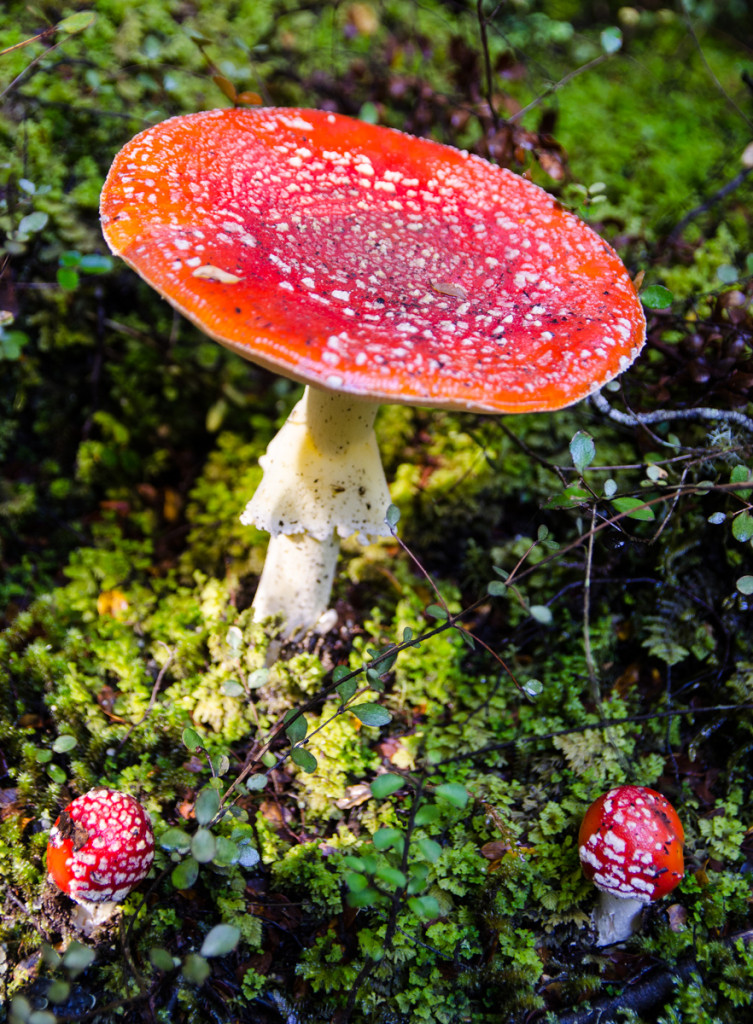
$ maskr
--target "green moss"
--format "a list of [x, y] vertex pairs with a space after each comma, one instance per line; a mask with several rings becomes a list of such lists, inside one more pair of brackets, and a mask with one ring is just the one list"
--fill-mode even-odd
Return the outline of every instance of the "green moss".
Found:
[[[66, 289], [57, 281], [62, 253], [104, 254], [96, 205], [111, 157], [136, 131], [170, 115], [227, 104], [213, 73], [276, 104], [325, 105], [464, 146], [505, 145], [512, 122], [495, 133], [484, 117], [484, 77], [475, 7], [397, 0], [373, 3], [374, 31], [360, 31], [352, 4], [299, 7], [270, 0], [240, 0], [232, 6], [99, 0], [90, 29], [9, 49], [61, 15], [43, 4], [39, 23], [15, 0], [0, 28], [7, 96], [0, 117], [0, 219], [16, 341], [3, 347], [0, 405], [0, 769], [0, 875], [11, 895], [0, 930], [13, 990], [28, 990], [40, 962], [39, 922], [56, 945], [66, 941], [66, 905], [45, 883], [44, 851], [48, 827], [70, 796], [105, 783], [142, 798], [161, 838], [170, 829], [210, 832], [218, 849], [187, 890], [169, 880], [185, 853], [159, 847], [153, 879], [125, 903], [130, 961], [116, 942], [93, 940], [99, 956], [83, 980], [131, 1022], [141, 1013], [132, 963], [153, 989], [155, 1018], [205, 1022], [206, 993], [181, 972], [215, 922], [239, 928], [239, 947], [211, 965], [212, 991], [232, 992], [234, 1014], [250, 1019], [277, 999], [289, 1017], [324, 1021], [342, 1011], [358, 978], [352, 1024], [385, 1024], [385, 1006], [397, 1022], [516, 1021], [545, 1008], [557, 1015], [615, 985], [609, 957], [589, 956], [587, 924], [595, 895], [580, 875], [575, 838], [582, 811], [598, 793], [622, 780], [672, 790], [682, 811], [689, 871], [674, 898], [689, 922], [659, 906], [627, 952], [671, 964], [693, 955], [697, 970], [657, 1013], [659, 1021], [737, 1022], [750, 1004], [752, 971], [748, 947], [728, 939], [750, 928], [749, 848], [751, 693], [749, 608], [735, 581], [748, 572], [749, 546], [730, 532], [750, 496], [709, 488], [729, 484], [732, 465], [751, 465], [749, 437], [732, 425], [673, 421], [635, 432], [597, 415], [590, 406], [507, 419], [398, 407], [383, 407], [376, 424], [409, 558], [390, 537], [363, 550], [345, 542], [336, 589], [338, 630], [294, 646], [252, 622], [249, 604], [267, 538], [237, 518], [260, 479], [258, 460], [300, 390], [238, 359], [188, 325], [117, 261]], [[600, 64], [602, 15], [564, 0], [485, 7], [496, 103], [503, 117], [541, 98], [521, 123], [550, 131], [568, 151], [574, 184], [604, 182], [601, 204], [546, 178], [523, 134], [512, 157], [614, 239], [633, 271], [645, 267], [676, 296], [669, 312], [648, 314], [652, 345], [623, 381], [625, 401], [650, 410], [685, 405], [731, 407], [726, 388], [748, 373], [750, 178], [712, 204], [750, 138], [745, 124], [712, 79], [683, 20], [669, 11], [622, 11], [623, 49]], [[228, 785], [287, 712], [308, 702], [305, 748], [318, 762], [311, 774], [292, 764], [284, 735], [271, 744], [278, 762], [262, 790], [239, 788], [233, 817], [196, 822], [196, 794]], [[323, 692], [335, 663], [361, 670], [376, 650], [401, 639], [440, 629], [399, 654], [393, 668], [358, 697], [390, 710], [389, 725], [368, 728]], [[745, 107], [743, 13], [730, 1], [722, 38], [708, 4], [691, 11], [703, 55], [730, 99]], [[666, 496], [654, 522], [615, 521], [609, 480], [621, 495]], [[593, 436], [596, 460], [582, 472], [583, 501], [557, 504], [565, 484], [579, 481], [568, 448], [576, 430]], [[386, 771], [404, 773], [404, 785], [388, 799], [375, 799], [368, 786]], [[405, 838], [411, 892], [402, 892], [400, 844], [379, 848], [386, 828]], [[462, 811], [434, 795], [442, 782], [463, 785], [472, 799]], [[363, 874], [378, 896], [351, 907], [351, 874]], [[425, 610], [441, 601], [462, 617], [463, 635]], [[729, 309], [722, 296], [736, 271], [746, 301]], [[412, 795], [421, 784], [427, 816], [410, 831]], [[48, 219], [24, 238], [16, 234], [21, 219], [36, 211]], [[504, 595], [487, 593], [502, 572], [516, 574]], [[691, 212], [679, 244], [657, 244]], [[149, 960], [154, 946], [167, 950], [166, 968]], [[674, 377], [689, 366], [709, 383]], [[584, 539], [592, 522], [601, 527], [590, 550]], [[743, 345], [732, 367], [725, 346]]]

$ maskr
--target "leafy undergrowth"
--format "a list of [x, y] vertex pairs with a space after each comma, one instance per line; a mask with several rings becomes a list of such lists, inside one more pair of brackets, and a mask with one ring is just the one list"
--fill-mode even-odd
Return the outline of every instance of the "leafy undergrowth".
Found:
[[[745, 52], [700, 9], [691, 18], [625, 7], [610, 25], [577, 4], [489, 5], [482, 33], [474, 5], [401, 2], [310, 6], [258, 3], [184, 5], [105, 1], [27, 46], [17, 45], [43, 29], [19, 3], [0, 22], [3, 78], [10, 82], [0, 120], [5, 270], [0, 341], [0, 617], [0, 875], [3, 879], [0, 972], [13, 1021], [94, 1020], [416, 1022], [655, 1020], [668, 1023], [746, 1021], [753, 994], [751, 945], [753, 654], [751, 645], [753, 436], [746, 414], [753, 375], [753, 292]], [[335, 589], [337, 622], [329, 632], [289, 643], [278, 624], [254, 624], [249, 609], [266, 539], [237, 520], [261, 476], [257, 460], [298, 395], [295, 387], [233, 357], [182, 322], [103, 250], [95, 208], [110, 158], [142, 126], [249, 91], [275, 104], [322, 105], [461, 145], [530, 173], [609, 237], [632, 271], [672, 293], [649, 296], [647, 350], [607, 399], [614, 409], [651, 415], [642, 426], [587, 404], [552, 415], [497, 419], [385, 406], [376, 423], [392, 492], [394, 537], [364, 549], [346, 544]], [[659, 788], [676, 805], [686, 831], [686, 877], [677, 891], [647, 913], [642, 932], [623, 947], [595, 951], [588, 923], [595, 896], [580, 874], [576, 841], [582, 811], [604, 790], [623, 781]], [[89, 938], [73, 931], [70, 902], [45, 880], [47, 830], [70, 798], [103, 783], [138, 796], [153, 818], [158, 848], [153, 872], [109, 928]], [[744, 9], [728, 5], [741, 39], [751, 39]], [[484, 36], [489, 49], [494, 117], [485, 83]]]

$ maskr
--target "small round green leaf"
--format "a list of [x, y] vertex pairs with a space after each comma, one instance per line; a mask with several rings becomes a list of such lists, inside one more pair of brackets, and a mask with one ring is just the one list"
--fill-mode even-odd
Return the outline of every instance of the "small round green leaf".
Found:
[[379, 776], [371, 782], [370, 787], [373, 796], [377, 799], [382, 799], [390, 795], [400, 789], [405, 784], [405, 780], [400, 776], [393, 773], [386, 773]]
[[732, 524], [732, 533], [734, 538], [741, 542], [747, 542], [753, 538], [753, 516], [747, 512], [742, 512], [735, 517]]
[[292, 745], [301, 741], [305, 738], [307, 731], [307, 726], [305, 717], [297, 712], [294, 708], [287, 712], [285, 720], [286, 722], [296, 715], [298, 715], [285, 730], [287, 736]]
[[534, 698], [539, 696], [543, 691], [543, 685], [538, 679], [528, 679], [522, 686], [524, 692], [530, 697]]
[[77, 740], [73, 735], [65, 734], [57, 737], [52, 746], [53, 751], [57, 753], [63, 753], [73, 749], [77, 744]]
[[408, 881], [404, 873], [398, 869], [386, 864], [381, 864], [376, 871], [376, 877], [380, 880], [396, 888], [405, 887]]
[[18, 227], [18, 231], [20, 235], [26, 235], [36, 233], [42, 230], [46, 225], [49, 218], [47, 213], [40, 211], [35, 211], [21, 218]]
[[198, 877], [199, 869], [198, 862], [192, 857], [188, 857], [183, 861], [172, 871], [171, 878], [173, 885], [178, 889], [190, 889], [195, 883]]
[[191, 838], [189, 834], [182, 830], [177, 828], [170, 828], [159, 836], [158, 841], [161, 847], [169, 851], [187, 852], [191, 844]]
[[392, 717], [390, 713], [380, 705], [372, 703], [363, 703], [350, 708], [353, 714], [365, 725], [375, 727], [380, 727], [389, 723]]
[[359, 908], [373, 906], [379, 902], [380, 898], [378, 891], [369, 886], [359, 891], [350, 891], [347, 895], [347, 902], [349, 906]]
[[434, 918], [439, 916], [440, 910], [437, 900], [431, 896], [418, 896], [409, 898], [408, 903], [410, 908], [416, 916], [425, 919]]
[[602, 48], [606, 54], [611, 55], [616, 53], [621, 49], [623, 42], [622, 31], [616, 26], [609, 26], [600, 33], [600, 40]]
[[184, 745], [188, 748], [189, 751], [194, 752], [203, 746], [201, 738], [195, 730], [187, 726], [183, 731], [182, 737]]
[[211, 972], [210, 966], [206, 959], [194, 953], [189, 953], [186, 957], [183, 964], [182, 973], [186, 980], [194, 984], [201, 985], [209, 976]]
[[293, 762], [309, 774], [314, 772], [317, 767], [317, 759], [311, 752], [301, 747], [294, 747], [291, 751], [291, 758]]
[[351, 872], [345, 875], [345, 883], [351, 892], [359, 892], [365, 889], [369, 883], [368, 878], [363, 874], [359, 872]]
[[379, 108], [372, 102], [368, 101], [363, 103], [358, 112], [358, 119], [370, 124], [379, 124]]
[[60, 287], [67, 291], [75, 291], [79, 285], [80, 281], [78, 272], [71, 268], [61, 267], [57, 269], [56, 276], [57, 282]]
[[240, 929], [232, 925], [222, 923], [212, 928], [205, 938], [200, 951], [201, 955], [205, 957], [220, 956], [225, 955], [233, 951], [236, 947], [240, 938]]
[[645, 288], [640, 294], [640, 299], [644, 306], [651, 309], [663, 309], [669, 307], [673, 300], [673, 293], [668, 289], [659, 285], [652, 285]]
[[435, 793], [438, 799], [445, 800], [460, 809], [465, 808], [469, 800], [469, 794], [465, 787], [458, 783], [445, 783], [436, 787]]
[[27, 1017], [27, 1024], [57, 1024], [58, 1017], [53, 1012], [46, 1010], [35, 1010]]
[[201, 828], [193, 835], [191, 843], [191, 852], [193, 856], [198, 863], [209, 863], [214, 859], [216, 852], [216, 840], [212, 833], [207, 829]]
[[416, 813], [414, 820], [416, 826], [430, 824], [438, 820], [441, 813], [439, 808], [433, 804], [427, 804], [420, 807]]
[[50, 983], [47, 989], [46, 994], [47, 999], [52, 1003], [61, 1003], [66, 1001], [69, 997], [71, 991], [71, 987], [69, 983], [60, 979], [56, 979]]
[[220, 778], [226, 774], [230, 767], [230, 762], [229, 757], [225, 754], [218, 754], [211, 758], [212, 769], [214, 776]]
[[[732, 470], [730, 476], [730, 482], [735, 484], [751, 481], [751, 471], [747, 466], [741, 465], [736, 465]], [[750, 496], [751, 490], [746, 488], [735, 491], [736, 495], [743, 500], [747, 500]]]
[[440, 844], [433, 840], [428, 838], [423, 838], [418, 840], [416, 845], [423, 856], [431, 863], [436, 863], [441, 854], [441, 848]]
[[593, 462], [596, 455], [595, 445], [592, 436], [582, 431], [578, 431], [573, 437], [570, 443], [570, 453], [574, 466], [581, 475], [585, 468]]
[[80, 11], [61, 20], [56, 27], [57, 31], [69, 35], [77, 34], [83, 31], [95, 22], [96, 18], [96, 14], [91, 11]]
[[239, 653], [243, 645], [243, 634], [241, 629], [237, 625], [233, 625], [228, 628], [226, 635], [226, 642], [235, 656]]
[[253, 869], [260, 861], [260, 856], [256, 849], [251, 844], [251, 839], [238, 839], [239, 858], [238, 863], [247, 870]]
[[93, 950], [73, 939], [63, 955], [62, 962], [63, 967], [72, 977], [87, 968], [95, 961], [96, 955]]
[[385, 518], [386, 523], [391, 530], [395, 529], [400, 519], [401, 515], [400, 509], [396, 506], [391, 504], [388, 507]]
[[11, 1001], [9, 1008], [10, 1014], [9, 1021], [13, 1024], [23, 1024], [27, 1022], [32, 1010], [31, 1004], [24, 996], [15, 996]]
[[161, 947], [152, 947], [149, 952], [149, 958], [154, 967], [165, 972], [173, 970], [175, 965], [172, 955], [165, 949]]
[[[245, 785], [248, 791], [250, 792], [263, 790], [267, 783], [268, 779], [265, 773], [259, 773], [249, 776], [245, 781]], [[276, 760], [273, 756], [273, 764], [277, 763]]]
[[269, 676], [269, 669], [264, 667], [257, 669], [250, 673], [247, 679], [247, 684], [250, 689], [257, 689], [263, 686], [268, 682]]
[[402, 848], [404, 844], [404, 833], [399, 829], [388, 827], [381, 827], [373, 834], [372, 839], [375, 848], [380, 851], [390, 848]]
[[94, 253], [90, 253], [81, 257], [79, 265], [80, 269], [85, 273], [90, 274], [103, 274], [112, 270], [114, 263], [111, 257], [105, 255]]
[[354, 677], [345, 681], [337, 685], [336, 690], [340, 698], [342, 703], [346, 703], [355, 694], [357, 687], [357, 683]]
[[207, 825], [215, 816], [218, 812], [220, 807], [220, 796], [216, 789], [205, 788], [199, 794], [195, 803], [195, 812], [197, 821], [201, 825]]
[[613, 498], [613, 504], [616, 510], [621, 513], [625, 513], [628, 518], [644, 521], [653, 521], [656, 515], [651, 507], [640, 507], [645, 504], [638, 499], [630, 497]]
[[731, 284], [737, 282], [740, 276], [737, 268], [730, 264], [721, 264], [717, 269], [716, 274], [718, 279], [725, 284]]
[[753, 575], [745, 575], [738, 578], [736, 582], [736, 587], [739, 592], [744, 595], [749, 595], [753, 594]]
[[530, 615], [538, 622], [544, 625], [548, 625], [552, 623], [553, 617], [551, 610], [547, 606], [541, 605], [532, 605], [529, 609]]

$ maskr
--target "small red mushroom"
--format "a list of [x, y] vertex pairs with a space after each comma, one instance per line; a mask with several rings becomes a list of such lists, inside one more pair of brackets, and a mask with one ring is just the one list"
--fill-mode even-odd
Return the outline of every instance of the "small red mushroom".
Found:
[[116, 906], [147, 875], [154, 856], [154, 841], [151, 823], [147, 814], [137, 800], [131, 796], [114, 790], [102, 788], [92, 790], [74, 800], [63, 810], [50, 831], [47, 853], [47, 865], [50, 878], [63, 891], [85, 909], [81, 924], [88, 922], [90, 927], [101, 923], [113, 913]]
[[495, 414], [561, 409], [589, 395], [628, 367], [644, 344], [646, 318], [624, 265], [605, 241], [544, 191], [516, 174], [452, 147], [322, 110], [268, 108], [215, 110], [172, 118], [139, 134], [116, 156], [101, 196], [102, 227], [108, 246], [205, 333], [242, 356], [307, 385], [304, 395], [261, 461], [265, 477], [241, 519], [273, 535], [253, 606], [257, 620], [281, 611], [290, 630], [312, 626], [328, 606], [340, 537], [385, 535], [389, 494], [372, 427], [380, 401]]
[[601, 892], [600, 902], [593, 916], [598, 946], [626, 940], [638, 929], [643, 908], [648, 903], [663, 897], [677, 886], [684, 876], [683, 855], [684, 830], [675, 810], [666, 798], [648, 787], [620, 786], [599, 797], [588, 809], [581, 825], [579, 835], [579, 855], [584, 874]]

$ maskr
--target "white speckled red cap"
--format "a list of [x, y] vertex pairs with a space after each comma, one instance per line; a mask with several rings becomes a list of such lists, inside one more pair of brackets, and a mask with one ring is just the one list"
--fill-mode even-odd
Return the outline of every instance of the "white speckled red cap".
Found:
[[608, 244], [543, 190], [514, 174], [454, 148], [316, 109], [216, 110], [173, 118], [138, 135], [116, 157], [101, 195], [102, 228], [109, 246], [203, 331], [245, 357], [302, 382], [382, 400], [488, 412], [520, 412], [560, 408], [581, 399], [625, 369], [636, 357], [646, 337], [643, 310], [623, 264]]
[[65, 808], [50, 831], [47, 858], [48, 871], [57, 886], [79, 902], [121, 901], [148, 873], [154, 854], [154, 840], [150, 820], [138, 801], [130, 795], [108, 789], [94, 789], [79, 797]]
[[584, 874], [600, 889], [620, 898], [634, 899], [646, 903], [664, 896], [678, 885], [684, 875], [683, 854], [684, 830], [672, 804], [662, 795], [647, 787], [623, 786], [614, 789], [598, 798], [586, 812], [579, 834], [579, 854]]

